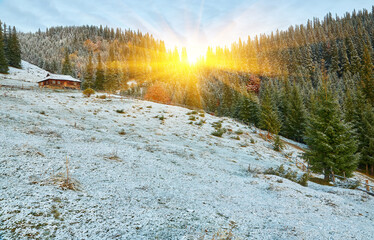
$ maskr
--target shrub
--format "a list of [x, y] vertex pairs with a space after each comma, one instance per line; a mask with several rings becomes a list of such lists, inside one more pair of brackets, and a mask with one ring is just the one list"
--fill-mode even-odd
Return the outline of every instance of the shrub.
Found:
[[217, 130], [221, 128], [222, 128], [222, 121], [220, 121], [212, 123], [212, 127], [213, 127]]
[[303, 186], [308, 186], [309, 176], [307, 173], [303, 174], [300, 178], [297, 177], [297, 173], [296, 171], [292, 171], [289, 167], [287, 170], [285, 169], [283, 164], [276, 168], [277, 169], [270, 168], [266, 170], [265, 170], [264, 174], [274, 175], [282, 177], [294, 182], [298, 183]]
[[196, 119], [196, 117], [194, 116], [190, 116], [188, 120], [195, 121]]
[[243, 130], [240, 129], [234, 132], [238, 135], [242, 135], [244, 133]]
[[222, 137], [222, 136], [226, 131], [226, 129], [222, 128], [220, 128], [215, 131], [211, 133], [212, 135], [218, 137]]
[[121, 135], [125, 135], [126, 133], [124, 129], [121, 129], [118, 133]]
[[114, 110], [118, 113], [123, 114], [125, 112], [124, 109], [123, 109]]
[[198, 122], [194, 124], [199, 126], [203, 125], [206, 121], [207, 120], [202, 119]]
[[192, 111], [187, 113], [186, 115], [194, 115], [198, 113], [196, 110], [194, 110]]
[[163, 115], [158, 117], [160, 121], [161, 119], [161, 121], [165, 120], [165, 118]]
[[251, 137], [250, 141], [253, 145], [255, 142], [256, 141], [252, 138]]
[[84, 96], [89, 97], [93, 94], [95, 94], [95, 92], [92, 88], [88, 88], [84, 90], [83, 93]]
[[279, 135], [277, 135], [274, 140], [273, 144], [273, 148], [274, 150], [280, 152], [283, 148], [284, 150], [284, 144], [280, 138]]
[[305, 187], [306, 187], [308, 186], [309, 176], [307, 173], [304, 173], [301, 177], [298, 182], [299, 182], [299, 184]]
[[97, 98], [102, 99], [106, 99], [107, 97], [105, 94], [103, 95], [98, 95]]

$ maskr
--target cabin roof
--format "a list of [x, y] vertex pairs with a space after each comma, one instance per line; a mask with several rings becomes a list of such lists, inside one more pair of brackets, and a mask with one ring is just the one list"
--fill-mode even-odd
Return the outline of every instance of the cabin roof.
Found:
[[46, 77], [42, 80], [41, 80], [37, 82], [42, 82], [48, 80], [63, 80], [77, 82], [81, 82], [80, 80], [72, 77], [73, 76], [68, 75], [52, 74], [48, 73]]

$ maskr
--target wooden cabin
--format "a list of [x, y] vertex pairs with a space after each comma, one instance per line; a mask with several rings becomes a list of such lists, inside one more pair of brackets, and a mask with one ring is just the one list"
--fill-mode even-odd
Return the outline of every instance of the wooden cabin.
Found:
[[51, 88], [70, 89], [80, 89], [81, 87], [81, 81], [72, 77], [69, 75], [64, 75], [52, 74], [48, 73], [44, 79], [39, 81], [38, 82], [40, 88], [45, 88], [43, 87]]

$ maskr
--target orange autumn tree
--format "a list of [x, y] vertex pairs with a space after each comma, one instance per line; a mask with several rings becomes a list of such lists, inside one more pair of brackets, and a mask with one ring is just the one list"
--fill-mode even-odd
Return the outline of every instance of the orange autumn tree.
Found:
[[147, 93], [145, 95], [145, 100], [153, 101], [163, 103], [170, 103], [171, 99], [168, 93], [164, 84], [160, 83], [155, 83], [147, 89]]

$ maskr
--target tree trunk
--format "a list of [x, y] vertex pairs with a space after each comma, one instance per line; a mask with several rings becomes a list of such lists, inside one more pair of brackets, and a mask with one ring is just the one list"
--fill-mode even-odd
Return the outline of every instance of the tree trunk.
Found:
[[374, 164], [371, 164], [371, 175], [374, 175]]
[[329, 182], [329, 171], [325, 169], [324, 172], [324, 180], [327, 182]]
[[365, 166], [366, 164], [366, 174], [369, 175], [368, 164], [366, 162]]

